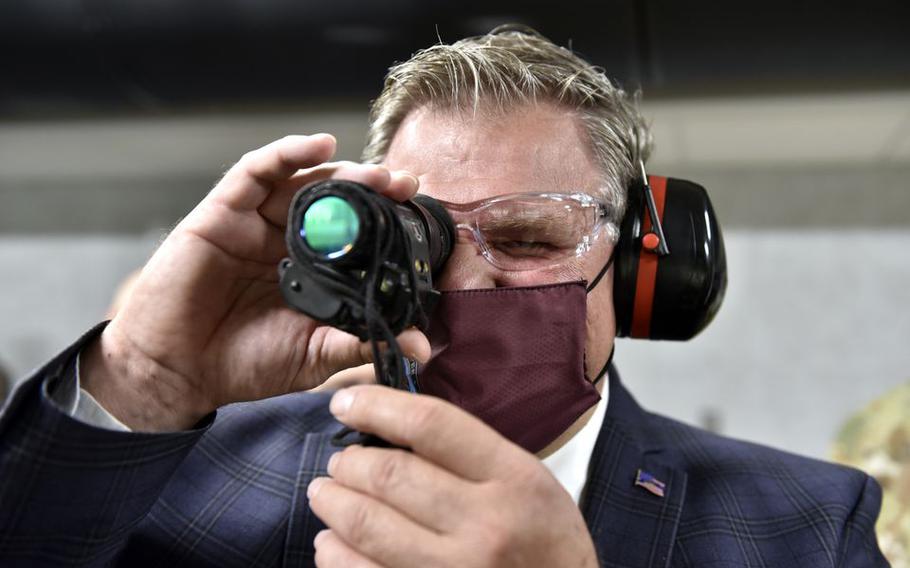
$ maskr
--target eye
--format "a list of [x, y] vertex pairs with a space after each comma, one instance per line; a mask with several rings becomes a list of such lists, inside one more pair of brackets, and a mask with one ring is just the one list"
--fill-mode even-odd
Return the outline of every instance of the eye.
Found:
[[499, 251], [514, 256], [530, 256], [547, 257], [558, 251], [559, 247], [547, 242], [539, 241], [502, 240], [491, 244]]

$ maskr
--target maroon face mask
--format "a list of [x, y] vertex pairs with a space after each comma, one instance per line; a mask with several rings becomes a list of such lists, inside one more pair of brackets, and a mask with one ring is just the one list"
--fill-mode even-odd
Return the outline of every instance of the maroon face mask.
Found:
[[419, 373], [420, 391], [447, 400], [480, 418], [503, 435], [532, 453], [540, 451], [559, 436], [585, 412], [600, 400], [600, 394], [585, 375], [586, 305], [587, 290], [583, 281], [539, 286], [448, 291], [444, 292], [432, 316], [427, 334], [432, 346], [433, 357]]

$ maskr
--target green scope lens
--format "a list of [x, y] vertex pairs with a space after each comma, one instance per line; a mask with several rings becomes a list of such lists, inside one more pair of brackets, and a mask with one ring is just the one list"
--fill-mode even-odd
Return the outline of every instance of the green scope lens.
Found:
[[359, 217], [351, 205], [345, 200], [336, 196], [329, 196], [318, 199], [310, 204], [304, 214], [300, 234], [306, 244], [314, 251], [331, 259], [341, 257], [353, 248], [359, 233]]

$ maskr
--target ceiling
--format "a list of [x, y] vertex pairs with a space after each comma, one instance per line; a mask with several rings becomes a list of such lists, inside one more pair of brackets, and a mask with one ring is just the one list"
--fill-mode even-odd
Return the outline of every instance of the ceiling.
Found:
[[529, 24], [560, 44], [572, 47], [628, 87], [643, 87], [651, 97], [728, 96], [905, 88], [910, 86], [910, 3], [899, 1], [832, 2], [767, 0], [760, 2], [675, 2], [671, 0], [577, 0], [557, 5], [552, 1], [334, 0], [160, 0], [149, 2], [116, 0], [6, 0], [0, 4], [0, 118], [30, 118], [91, 113], [157, 114], [190, 110], [296, 105], [313, 100], [366, 101], [378, 91], [386, 66], [436, 42], [482, 33], [505, 21]]

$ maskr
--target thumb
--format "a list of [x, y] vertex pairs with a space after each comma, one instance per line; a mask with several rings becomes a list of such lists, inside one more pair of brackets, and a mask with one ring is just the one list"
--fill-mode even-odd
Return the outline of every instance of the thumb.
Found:
[[[324, 379], [340, 371], [374, 362], [370, 342], [360, 341], [357, 337], [333, 328], [323, 327], [325, 331], [322, 343], [318, 348], [320, 366], [325, 372], [321, 375]], [[424, 333], [415, 328], [409, 328], [396, 337], [403, 356], [423, 364], [429, 360], [431, 353], [430, 342]], [[386, 343], [380, 343], [380, 350], [384, 352], [387, 348]], [[317, 339], [314, 335], [313, 340]]]

